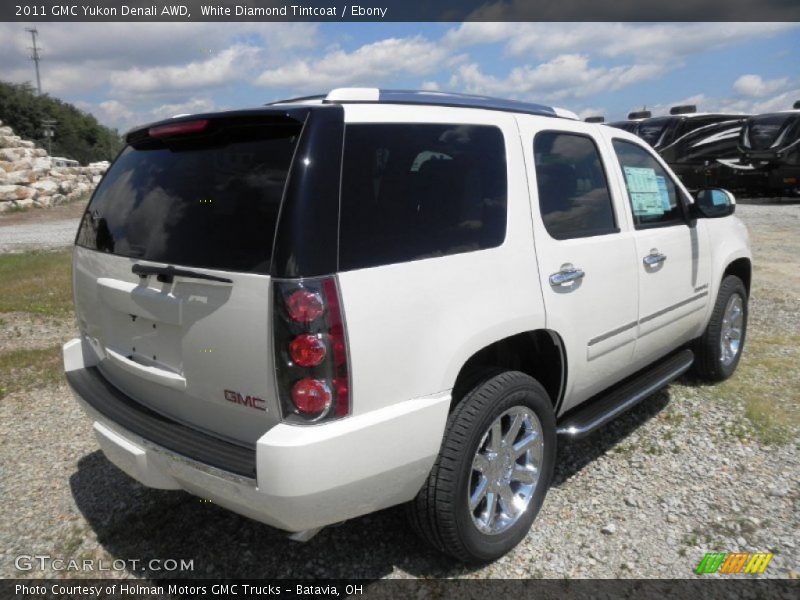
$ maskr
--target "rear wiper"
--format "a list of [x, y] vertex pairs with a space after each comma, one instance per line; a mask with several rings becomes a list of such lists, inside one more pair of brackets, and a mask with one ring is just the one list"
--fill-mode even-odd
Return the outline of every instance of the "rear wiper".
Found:
[[159, 282], [166, 283], [172, 283], [175, 276], [227, 283], [232, 283], [234, 282], [230, 279], [206, 274], [184, 269], [177, 269], [171, 266], [163, 267], [135, 264], [132, 268], [133, 273], [142, 277], [155, 274]]

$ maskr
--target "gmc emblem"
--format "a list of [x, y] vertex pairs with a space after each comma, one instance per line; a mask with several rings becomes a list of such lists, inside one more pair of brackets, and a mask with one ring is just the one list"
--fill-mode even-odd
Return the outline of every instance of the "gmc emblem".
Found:
[[238, 392], [230, 390], [224, 390], [224, 398], [230, 402], [258, 410], [265, 411], [267, 410], [264, 399], [253, 396], [249, 396], [244, 397]]

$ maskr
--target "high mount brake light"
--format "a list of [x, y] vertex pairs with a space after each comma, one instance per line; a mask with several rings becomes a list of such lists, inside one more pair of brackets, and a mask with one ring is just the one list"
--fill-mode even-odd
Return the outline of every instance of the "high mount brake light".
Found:
[[274, 301], [274, 350], [277, 386], [284, 420], [295, 423], [316, 423], [350, 415], [350, 393], [348, 351], [344, 319], [339, 297], [336, 277], [320, 278], [279, 281], [273, 279]]
[[148, 129], [148, 136], [155, 138], [167, 137], [175, 135], [181, 135], [199, 133], [205, 130], [209, 124], [209, 120], [196, 120], [194, 121], [187, 121], [156, 126]]

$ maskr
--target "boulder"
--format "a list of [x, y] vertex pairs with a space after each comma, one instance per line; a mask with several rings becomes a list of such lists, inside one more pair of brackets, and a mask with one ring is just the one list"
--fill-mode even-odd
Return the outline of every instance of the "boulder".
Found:
[[21, 137], [14, 135], [0, 135], [0, 148], [16, 148], [20, 147]]
[[14, 148], [0, 148], [0, 161], [4, 161], [13, 162], [18, 160], [22, 157], [21, 152]]
[[69, 194], [75, 187], [73, 182], [69, 180], [63, 180], [58, 185], [58, 189], [60, 193], [65, 194]]
[[52, 196], [51, 197], [51, 202], [53, 206], [57, 205], [62, 204], [67, 201], [67, 197], [61, 194], [56, 194]]
[[34, 149], [35, 145], [33, 141], [23, 140], [21, 140], [18, 145], [19, 147], [26, 148]]
[[59, 183], [49, 179], [42, 179], [30, 185], [37, 190], [51, 194], [57, 191], [60, 187]]
[[53, 206], [53, 196], [39, 196], [33, 201], [33, 205], [39, 208], [48, 208]]
[[45, 149], [41, 148], [35, 148], [34, 151], [34, 156], [39, 157], [48, 157], [47, 151]]
[[9, 201], [15, 197], [11, 195], [16, 189], [17, 186], [8, 184], [0, 184], [0, 201]]
[[34, 200], [30, 198], [26, 198], [28, 199], [23, 199], [17, 200], [12, 203], [16, 205], [16, 207], [24, 209], [31, 208], [34, 204]]
[[18, 170], [5, 173], [5, 175], [0, 175], [0, 180], [3, 180], [5, 183], [10, 184], [22, 185], [33, 184], [36, 182], [36, 176], [33, 170]]
[[5, 185], [0, 185], [0, 201], [13, 201], [19, 199], [24, 199], [33, 196], [35, 192], [33, 189], [26, 186], [9, 184]]
[[13, 135], [13, 131], [10, 127], [6, 126], [0, 126], [0, 135], [5, 136], [11, 136]]

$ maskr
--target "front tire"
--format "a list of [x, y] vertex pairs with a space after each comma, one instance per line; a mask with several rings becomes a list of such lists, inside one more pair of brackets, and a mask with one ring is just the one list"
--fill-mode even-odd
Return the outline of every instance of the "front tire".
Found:
[[555, 419], [551, 402], [546, 392], [538, 382], [524, 373], [512, 371], [500, 372], [488, 373], [466, 394], [449, 416], [441, 450], [426, 483], [407, 509], [411, 525], [421, 537], [442, 551], [466, 563], [483, 563], [497, 559], [511, 550], [525, 537], [542, 504], [552, 477], [556, 451]]
[[695, 343], [696, 358], [694, 365], [694, 372], [700, 379], [710, 382], [718, 382], [727, 379], [734, 373], [741, 357], [745, 341], [748, 315], [748, 293], [740, 278], [730, 275], [723, 278], [709, 323], [704, 333]]

